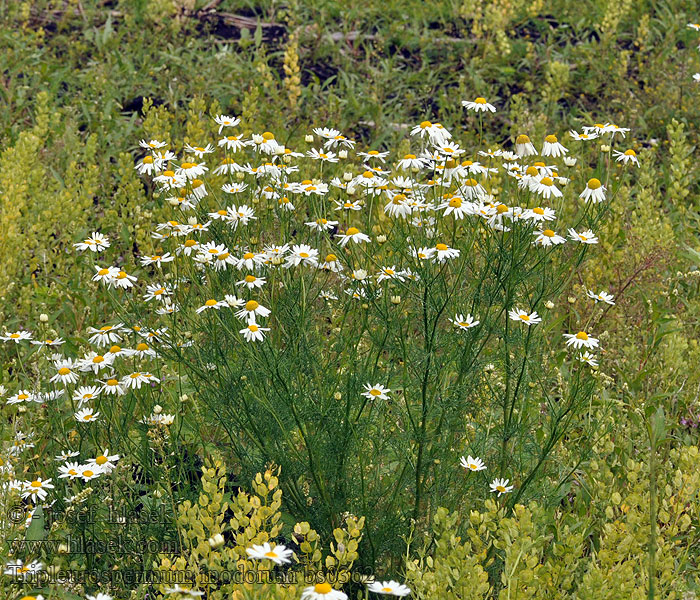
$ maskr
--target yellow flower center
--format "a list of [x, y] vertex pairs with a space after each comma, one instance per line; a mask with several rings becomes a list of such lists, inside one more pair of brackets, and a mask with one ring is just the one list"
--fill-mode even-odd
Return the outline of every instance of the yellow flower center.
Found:
[[389, 587], [384, 587], [383, 589], [382, 587], [382, 592], [389, 593], [393, 592], [394, 591], [393, 588]]
[[95, 473], [91, 470], [85, 470], [83, 473], [84, 476], [88, 477], [92, 477], [94, 474]]
[[36, 488], [41, 488], [42, 486], [41, 482], [37, 480], [31, 482], [31, 487]]
[[246, 252], [243, 257], [245, 260], [249, 260], [254, 258], [255, 254], [251, 252]]
[[213, 299], [210, 299], [205, 302], [205, 306], [214, 306], [217, 304], [217, 300]]
[[119, 280], [127, 278], [127, 273], [124, 271], [119, 271], [118, 276], [117, 274], [117, 279], [119, 279]]
[[274, 134], [268, 131], [267, 131], [263, 133], [262, 136], [265, 140], [271, 140], [275, 139]]
[[467, 180], [463, 183], [466, 185], [473, 187], [478, 185], [478, 183], [475, 179], [471, 178]]
[[114, 345], [110, 347], [109, 352], [113, 354], [119, 353], [121, 351], [121, 347], [117, 345]]
[[554, 135], [550, 135], [552, 134], [545, 136], [545, 141], [551, 144], [557, 143], [558, 141], [557, 137]]
[[306, 252], [300, 252], [299, 255], [302, 258], [308, 258], [309, 256], [310, 255]]
[[532, 177], [537, 175], [538, 173], [538, 171], [536, 167], [534, 166], [529, 166], [526, 170], [526, 175], [530, 176]]
[[526, 321], [526, 322], [530, 320], [530, 319], [529, 315], [521, 315], [519, 316], [521, 320]]
[[65, 376], [71, 373], [71, 371], [70, 369], [66, 367], [63, 367], [58, 370], [58, 374], [62, 376]]
[[442, 243], [439, 243], [434, 247], [439, 251], [445, 251], [449, 248], [448, 247], [446, 244]]
[[256, 324], [250, 324], [249, 323], [248, 328], [251, 332], [257, 332], [259, 328], [258, 327]]
[[154, 162], [154, 160], [152, 156], [145, 156], [142, 161], [145, 164], [153, 164]]
[[588, 182], [587, 187], [592, 190], [599, 189], [601, 186], [601, 181], [596, 178], [591, 178]]
[[109, 273], [109, 269], [103, 268], [98, 271], [98, 275], [100, 276], [104, 276], [108, 274]]
[[636, 152], [632, 149], [629, 149], [624, 152], [624, 155], [631, 156], [636, 156]]
[[29, 398], [30, 397], [26, 394], [23, 393], [19, 394], [18, 394], [17, 398], [20, 400], [25, 400]]
[[507, 206], [504, 204], [499, 204], [496, 209], [499, 214], [502, 214], [508, 211], [509, 210]]
[[189, 169], [195, 166], [196, 164], [197, 163], [189, 162], [184, 162], [181, 164], [181, 168], [184, 169]]
[[102, 465], [108, 462], [108, 459], [103, 454], [95, 459], [96, 464], [101, 465]]
[[163, 174], [164, 176], [172, 178], [175, 174], [174, 171], [170, 170], [167, 170], [163, 172]]
[[551, 178], [547, 177], [543, 177], [541, 181], [539, 182], [543, 185], [547, 186], [551, 186], [553, 185], [553, 181]]
[[329, 593], [332, 591], [332, 587], [329, 583], [325, 582], [321, 583], [319, 583], [315, 584], [314, 588], [314, 592], [318, 594], [324, 594], [324, 595]]
[[248, 311], [254, 311], [259, 307], [259, 303], [255, 300], [251, 300], [246, 303], [245, 308]]
[[480, 105], [486, 104], [486, 100], [482, 97], [479, 97], [475, 99], [474, 103], [477, 104], [482, 104]]
[[114, 379], [110, 379], [107, 381], [107, 385], [112, 386], [117, 386], [118, 384], [118, 380]]
[[355, 235], [359, 233], [359, 229], [354, 227], [351, 227], [347, 230], [346, 235], [351, 236]]
[[328, 254], [326, 257], [325, 261], [331, 263], [329, 262], [333, 262], [337, 261], [337, 256], [333, 254]]
[[404, 157], [404, 159], [408, 159], [413, 160], [411, 159], [416, 159], [416, 155], [412, 154], [406, 154]]
[[505, 493], [506, 491], [505, 487], [501, 485], [497, 485], [499, 486], [496, 486], [496, 490], [501, 493]]
[[555, 232], [554, 231], [550, 229], [547, 229], [543, 231], [542, 234], [543, 235], [550, 238], [555, 236]]
[[520, 134], [516, 139], [516, 144], [520, 145], [521, 144], [525, 144], [530, 143], [530, 137], [524, 134]]
[[92, 360], [93, 363], [98, 364], [104, 361], [104, 357], [100, 355], [96, 355]]
[[271, 551], [266, 553], [263, 555], [270, 558], [276, 558], [279, 556], [273, 551]]
[[537, 207], [533, 209], [533, 211], [534, 213], [540, 215], [544, 215], [545, 211], [541, 207]]
[[420, 123], [420, 127], [421, 129], [425, 129], [431, 127], [432, 125], [432, 123], [431, 122], [426, 120]]
[[88, 421], [92, 419], [92, 415], [90, 414], [88, 414], [83, 417], [84, 421]]
[[581, 331], [576, 334], [576, 338], [581, 340], [585, 341], [589, 339], [589, 337], [585, 332]]

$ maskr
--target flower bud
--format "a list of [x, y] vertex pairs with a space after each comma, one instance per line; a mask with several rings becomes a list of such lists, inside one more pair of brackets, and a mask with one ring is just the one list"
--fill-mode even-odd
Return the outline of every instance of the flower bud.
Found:
[[391, 300], [392, 304], [397, 305], [401, 303], [401, 296], [399, 295], [394, 295], [396, 296], [391, 296]]
[[338, 154], [339, 158], [344, 159], [346, 159], [348, 155], [347, 151], [345, 150], [340, 150]]
[[571, 167], [575, 165], [577, 161], [578, 160], [574, 157], [566, 156], [568, 157], [564, 157], [564, 162], [567, 166]]
[[309, 143], [313, 143], [314, 141], [314, 136], [309, 134], [308, 133], [305, 137], [305, 142]]
[[160, 414], [162, 411], [163, 410], [161, 405], [158, 404], [154, 406], [153, 411], [154, 414]]
[[337, 391], [334, 394], [334, 399], [337, 401], [341, 400], [342, 396], [341, 392]]
[[219, 547], [223, 545], [224, 543], [224, 539], [222, 535], [223, 534], [218, 533], [217, 534], [210, 538], [209, 538], [208, 542], [210, 546], [214, 549]]
[[380, 244], [381, 244], [385, 243], [387, 239], [386, 236], [386, 235], [381, 234], [377, 236], [376, 241]]
[[48, 315], [44, 313], [41, 313], [39, 318], [40, 322], [45, 323], [47, 323], [49, 319], [48, 320]]
[[548, 300], [548, 301], [545, 302], [545, 307], [548, 309], [553, 309], [555, 305], [554, 304], [553, 302]]
[[603, 144], [600, 145], [601, 152], [610, 152], [610, 145]]
[[351, 172], [345, 172], [343, 175], [343, 180], [347, 182], [351, 181], [353, 177]]

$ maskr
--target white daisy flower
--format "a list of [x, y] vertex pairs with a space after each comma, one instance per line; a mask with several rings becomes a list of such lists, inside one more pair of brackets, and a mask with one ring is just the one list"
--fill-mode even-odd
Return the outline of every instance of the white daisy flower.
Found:
[[603, 202], [606, 198], [606, 189], [597, 178], [591, 178], [587, 183], [586, 187], [580, 195], [580, 198], [587, 202], [590, 201], [594, 203], [598, 203]]
[[568, 231], [570, 239], [579, 242], [583, 244], [598, 244], [598, 239], [591, 230], [587, 230], [578, 234], [572, 227]]
[[551, 156], [557, 158], [565, 155], [569, 152], [563, 145], [559, 143], [557, 137], [554, 135], [547, 135], [543, 143], [543, 148], [541, 154], [543, 156]]
[[520, 309], [514, 308], [509, 311], [509, 316], [511, 320], [522, 322], [529, 326], [539, 323], [543, 320], [539, 316], [537, 312], [528, 313], [527, 311]]
[[546, 229], [544, 230], [537, 231], [532, 234], [537, 236], [533, 244], [538, 245], [545, 247], [556, 245], [563, 244], [567, 241], [561, 236], [560, 236], [550, 229]]
[[472, 315], [468, 314], [465, 316], [461, 314], [456, 314], [454, 319], [449, 319], [453, 325], [461, 330], [467, 330], [471, 328], [475, 327], [481, 322], [473, 319], [475, 318]]
[[595, 301], [596, 303], [601, 302], [611, 305], [615, 305], [614, 296], [606, 292], [602, 291], [597, 294], [591, 290], [587, 290], [587, 296]]
[[599, 347], [599, 339], [589, 336], [585, 331], [580, 331], [575, 334], [563, 334], [563, 336], [566, 340], [566, 346], [572, 346], [577, 349], [584, 347], [588, 349], [593, 349]]
[[497, 492], [499, 498], [503, 494], [508, 493], [512, 491], [514, 486], [509, 484], [509, 480], [496, 478], [491, 482], [490, 487], [490, 492]]
[[466, 459], [462, 456], [460, 460], [460, 465], [464, 468], [469, 471], [477, 471], [486, 470], [487, 468], [482, 459], [469, 455]]
[[392, 580], [390, 581], [382, 581], [384, 582], [375, 581], [368, 584], [368, 591], [380, 594], [396, 596], [397, 597], [401, 597], [409, 595], [412, 591], [407, 586]]
[[294, 554], [292, 550], [283, 545], [276, 545], [273, 549], [267, 541], [263, 545], [254, 545], [251, 547], [246, 549], [246, 553], [252, 558], [263, 560], [262, 559], [271, 560], [274, 564], [280, 565], [291, 562], [290, 557]]
[[365, 391], [361, 395], [369, 399], [388, 400], [391, 390], [379, 384], [373, 384], [375, 385], [369, 384], [364, 384]]
[[323, 582], [305, 588], [302, 593], [301, 600], [347, 600], [348, 598], [346, 594], [339, 590], [334, 590], [330, 583]]
[[476, 112], [487, 112], [496, 113], [496, 107], [489, 103], [482, 97], [478, 97], [473, 101], [462, 101], [462, 106], [469, 110]]

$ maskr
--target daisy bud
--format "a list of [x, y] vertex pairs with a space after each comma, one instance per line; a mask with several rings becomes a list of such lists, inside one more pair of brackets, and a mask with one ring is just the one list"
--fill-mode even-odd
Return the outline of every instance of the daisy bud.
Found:
[[224, 540], [223, 535], [219, 533], [208, 539], [208, 541], [210, 546], [215, 549], [223, 545], [224, 544]]
[[567, 166], [572, 167], [576, 164], [577, 160], [575, 157], [566, 156], [568, 157], [564, 157], [564, 162]]
[[287, 164], [288, 164], [291, 162], [291, 158], [293, 158], [289, 155], [285, 155], [282, 160]]
[[273, 265], [278, 266], [283, 263], [283, 258], [280, 256], [276, 255], [272, 257], [271, 261]]
[[39, 318], [40, 322], [44, 323], [48, 322], [48, 315], [44, 313], [42, 313]]
[[341, 159], [346, 159], [348, 155], [346, 150], [340, 150], [338, 153], [338, 157]]
[[58, 552], [61, 554], [66, 554], [68, 553], [70, 549], [68, 545], [63, 543], [58, 546]]
[[348, 172], [343, 173], [343, 177], [344, 181], [348, 182], [352, 180], [352, 173]]
[[359, 281], [366, 279], [367, 275], [367, 271], [363, 269], [359, 269], [353, 272], [353, 274], [354, 278]]
[[354, 195], [356, 190], [355, 186], [349, 185], [348, 184], [346, 191], [349, 196], [350, 196]]
[[193, 216], [189, 217], [188, 218], [188, 223], [191, 227], [192, 226], [197, 224], [197, 217]]
[[163, 495], [161, 490], [160, 489], [156, 489], [153, 493], [154, 497], [159, 498], [163, 497], [161, 496]]
[[605, 144], [602, 144], [600, 148], [601, 148], [601, 152], [610, 152], [610, 146]]
[[367, 303], [363, 303], [362, 306], [363, 309], [367, 310], [369, 307], [369, 305]]
[[180, 402], [182, 403], [186, 403], [189, 399], [188, 395], [186, 394], [182, 394], [180, 397]]
[[487, 364], [484, 368], [485, 372], [490, 373], [494, 371], [495, 370], [495, 366], [492, 364]]
[[341, 400], [342, 396], [341, 392], [337, 391], [334, 394], [334, 399], [337, 401]]
[[385, 243], [387, 239], [385, 235], [382, 234], [377, 236], [376, 241], [380, 244], [381, 244]]
[[576, 302], [576, 298], [571, 296], [570, 295], [567, 299], [567, 300], [570, 304], [574, 304]]
[[237, 172], [236, 174], [236, 178], [240, 181], [242, 181], [245, 177], [245, 173], [241, 172]]
[[20, 405], [19, 405], [17, 410], [18, 410], [19, 413], [25, 413], [26, 411], [26, 407], [22, 404]]
[[309, 134], [305, 136], [305, 142], [309, 143], [313, 143], [314, 141], [314, 136]]
[[545, 307], [548, 309], [553, 309], [555, 305], [554, 304], [553, 302], [548, 300], [548, 301], [545, 302]]
[[395, 295], [397, 296], [391, 296], [391, 300], [392, 304], [396, 305], [400, 304], [401, 300], [401, 296], [399, 295]]
[[157, 405], [154, 406], [153, 411], [154, 414], [160, 414], [162, 411], [162, 406], [161, 406], [157, 404]]

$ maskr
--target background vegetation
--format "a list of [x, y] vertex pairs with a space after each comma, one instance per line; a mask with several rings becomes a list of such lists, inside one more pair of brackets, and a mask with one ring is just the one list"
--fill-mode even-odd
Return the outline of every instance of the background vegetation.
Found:
[[[589, 415], [597, 434], [567, 487], [558, 497], [502, 513], [494, 503], [436, 513], [431, 537], [410, 540], [408, 559], [375, 565], [401, 575], [420, 597], [589, 598], [683, 597], [698, 590], [697, 446], [700, 423], [700, 243], [697, 236], [700, 174], [695, 151], [700, 120], [700, 86], [691, 77], [700, 70], [699, 34], [686, 26], [700, 19], [696, 2], [642, 0], [430, 2], [391, 0], [381, 3], [136, 0], [126, 1], [4, 1], [0, 1], [0, 318], [6, 330], [30, 327], [47, 313], [46, 332], [75, 330], [77, 346], [86, 327], [115, 319], [110, 299], [87, 286], [71, 245], [96, 229], [120, 234], [121, 264], [133, 268], [141, 255], [154, 249], [150, 226], [168, 215], [135, 169], [141, 137], [197, 143], [212, 136], [211, 116], [219, 113], [241, 115], [246, 134], [268, 130], [293, 148], [313, 126], [335, 126], [357, 141], [395, 147], [417, 121], [439, 119], [472, 147], [479, 141], [475, 123], [466, 121], [460, 101], [482, 95], [497, 106], [485, 142], [508, 148], [518, 133], [527, 132], [535, 139], [603, 120], [629, 127], [641, 164], [636, 185], [622, 188], [600, 237], [602, 252], [575, 273], [570, 300], [558, 310], [587, 315], [581, 299], [583, 287], [608, 289], [618, 304], [600, 320], [605, 350]], [[181, 457], [142, 462], [144, 490], [164, 479], [189, 482], [196, 501], [202, 474], [204, 493], [212, 494], [228, 472], [228, 495], [246, 485], [225, 445], [205, 433], [205, 450], [196, 442], [202, 431], [183, 431]], [[221, 531], [226, 507], [214, 505], [198, 514], [182, 511], [182, 527], [201, 543]], [[230, 468], [216, 475], [203, 473], [200, 455], [223, 454]], [[1, 382], [10, 387], [20, 368], [10, 348], [3, 356]], [[200, 549], [182, 560], [196, 564], [221, 560]], [[155, 399], [180, 411], [181, 389]], [[562, 464], [571, 461], [572, 447], [558, 449]], [[4, 446], [12, 445], [14, 431], [2, 432]], [[281, 513], [290, 528], [300, 516]]]

